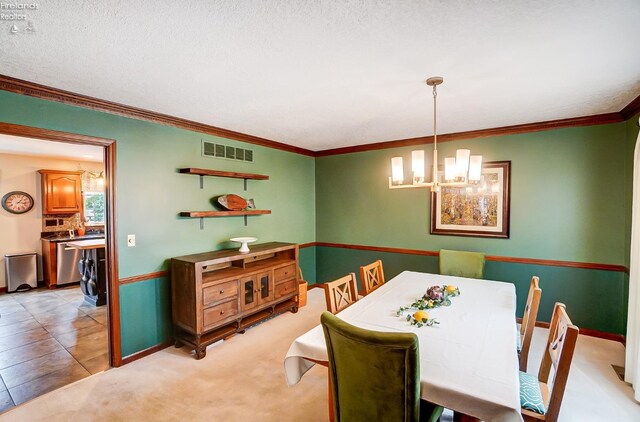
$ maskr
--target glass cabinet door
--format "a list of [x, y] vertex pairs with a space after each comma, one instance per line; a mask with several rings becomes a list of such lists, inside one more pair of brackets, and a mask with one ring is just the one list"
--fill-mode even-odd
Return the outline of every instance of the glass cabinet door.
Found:
[[258, 275], [259, 286], [260, 294], [260, 302], [262, 303], [273, 300], [273, 288], [272, 275], [271, 271], [263, 273]]
[[258, 298], [257, 294], [258, 292], [257, 285], [255, 277], [249, 277], [241, 280], [242, 292], [242, 309], [248, 309], [254, 307], [258, 302]]

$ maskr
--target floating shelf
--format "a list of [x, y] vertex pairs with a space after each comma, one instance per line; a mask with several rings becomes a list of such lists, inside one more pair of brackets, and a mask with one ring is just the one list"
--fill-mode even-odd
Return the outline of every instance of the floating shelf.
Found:
[[258, 180], [268, 180], [270, 176], [266, 175], [247, 173], [230, 172], [224, 171], [206, 169], [194, 168], [183, 168], [179, 169], [180, 173], [197, 175], [208, 176], [226, 177], [233, 178], [247, 179]]
[[180, 168], [179, 172], [183, 174], [187, 174], [196, 175], [200, 176], [200, 188], [203, 189], [203, 176], [211, 176], [244, 179], [244, 190], [247, 191], [247, 180], [268, 180], [270, 176], [266, 175], [247, 173], [243, 173], [215, 170], [196, 168]]
[[239, 216], [244, 216], [244, 225], [247, 226], [247, 216], [252, 215], [260, 215], [271, 214], [271, 210], [244, 210], [242, 211], [190, 211], [180, 212], [179, 215], [181, 217], [194, 218], [200, 218], [200, 230], [204, 229], [204, 217], [216, 217]]
[[254, 215], [271, 214], [271, 210], [245, 210], [243, 211], [190, 211], [180, 212], [179, 216], [184, 217], [194, 218], [211, 217], [238, 216]]

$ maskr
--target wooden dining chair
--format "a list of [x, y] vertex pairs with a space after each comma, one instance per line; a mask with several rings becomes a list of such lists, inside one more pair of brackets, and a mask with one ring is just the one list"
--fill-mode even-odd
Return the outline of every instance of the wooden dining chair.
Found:
[[[537, 377], [528, 373], [520, 371], [520, 389], [521, 411], [524, 421], [546, 421], [553, 422], [557, 421], [568, 377], [579, 330], [571, 321], [566, 312], [565, 305], [561, 303], [555, 303], [546, 349], [543, 356]], [[549, 379], [552, 366], [555, 371], [551, 383]]]
[[355, 273], [350, 273], [350, 274], [333, 281], [325, 283], [324, 285], [327, 310], [333, 314], [335, 314], [356, 302], [358, 298], [357, 294], [356, 279]]
[[437, 421], [444, 408], [420, 400], [420, 369], [418, 337], [413, 333], [395, 333], [371, 331], [354, 326], [325, 311], [321, 316], [321, 323], [324, 333], [329, 361], [329, 375], [333, 404], [334, 420], [339, 422], [352, 421]]
[[537, 317], [542, 290], [539, 286], [539, 279], [537, 276], [533, 276], [530, 283], [530, 287], [521, 323], [518, 339], [518, 350], [520, 365], [520, 371], [526, 372], [527, 370], [528, 357], [533, 333]]
[[360, 272], [362, 287], [362, 291], [360, 292], [364, 297], [384, 284], [385, 281], [384, 276], [383, 266], [381, 260], [378, 260], [370, 264], [360, 267]]
[[439, 252], [439, 274], [446, 275], [480, 279], [484, 277], [485, 256], [483, 253], [463, 251], [448, 250], [442, 249]]

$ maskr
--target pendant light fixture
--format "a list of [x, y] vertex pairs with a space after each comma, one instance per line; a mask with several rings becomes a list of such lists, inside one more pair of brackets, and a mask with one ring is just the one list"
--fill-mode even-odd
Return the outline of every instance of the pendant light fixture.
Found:
[[425, 150], [413, 150], [411, 156], [412, 181], [409, 185], [404, 183], [403, 157], [392, 157], [391, 162], [391, 177], [389, 177], [389, 189], [407, 188], [430, 187], [432, 192], [439, 192], [441, 186], [462, 186], [478, 184], [481, 180], [482, 160], [482, 155], [471, 155], [470, 149], [457, 149], [455, 157], [445, 157], [444, 162], [444, 179], [439, 181], [437, 165], [438, 161], [437, 146], [437, 86], [443, 83], [443, 77], [432, 77], [426, 80], [426, 84], [432, 87], [433, 91], [434, 115], [433, 114], [434, 140], [432, 175], [432, 182], [425, 182]]

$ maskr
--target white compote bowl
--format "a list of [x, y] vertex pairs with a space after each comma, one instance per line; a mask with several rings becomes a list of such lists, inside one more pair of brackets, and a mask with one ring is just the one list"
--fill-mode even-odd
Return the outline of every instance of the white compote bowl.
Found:
[[239, 252], [243, 253], [247, 253], [250, 251], [248, 245], [250, 243], [257, 241], [258, 239], [254, 237], [237, 237], [235, 238], [231, 238], [230, 241], [241, 243], [241, 248], [240, 246]]

